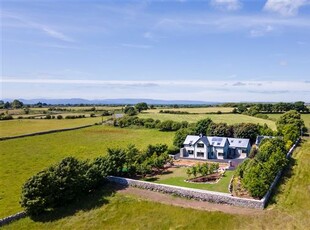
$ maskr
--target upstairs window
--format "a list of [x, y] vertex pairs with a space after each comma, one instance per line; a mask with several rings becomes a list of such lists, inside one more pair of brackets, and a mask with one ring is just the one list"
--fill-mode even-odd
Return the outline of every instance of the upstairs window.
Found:
[[204, 144], [202, 143], [198, 143], [197, 146], [199, 148], [204, 148]]

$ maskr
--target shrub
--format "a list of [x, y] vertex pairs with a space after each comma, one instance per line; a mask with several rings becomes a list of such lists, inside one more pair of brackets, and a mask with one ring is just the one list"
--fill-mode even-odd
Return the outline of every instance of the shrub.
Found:
[[63, 116], [61, 115], [57, 115], [57, 119], [63, 119]]
[[64, 159], [58, 164], [50, 167], [40, 172], [27, 180], [22, 189], [21, 206], [25, 208], [25, 211], [31, 215], [37, 215], [44, 211], [51, 210], [69, 203], [75, 200], [80, 196], [98, 185], [98, 180], [104, 180], [98, 177], [99, 173], [95, 164], [90, 164], [85, 161], [80, 161], [73, 157], [69, 157]]
[[6, 115], [2, 113], [0, 116], [0, 120], [10, 120], [14, 118], [10, 115]]

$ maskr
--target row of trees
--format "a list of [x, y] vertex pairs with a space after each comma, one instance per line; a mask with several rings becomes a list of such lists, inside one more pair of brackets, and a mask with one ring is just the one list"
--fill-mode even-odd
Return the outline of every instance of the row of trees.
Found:
[[135, 177], [139, 176], [144, 177], [148, 174], [156, 173], [160, 173], [165, 169], [165, 165], [173, 162], [167, 153], [168, 149], [167, 145], [163, 144], [149, 145], [146, 150], [142, 151], [138, 150], [133, 144], [124, 149], [108, 149], [107, 154], [90, 161], [82, 161], [72, 157], [65, 158], [61, 162], [46, 169], [38, 173], [27, 180], [23, 186], [21, 200], [21, 206], [24, 207], [26, 212], [31, 215], [37, 215], [45, 211], [52, 211], [73, 201], [86, 194], [91, 192], [99, 186], [104, 184], [106, 176], [109, 175]]
[[[263, 139], [259, 147], [252, 148], [250, 155], [251, 158], [246, 160], [241, 164], [238, 167], [235, 174], [235, 178], [241, 182], [242, 187], [246, 189], [250, 194], [251, 196], [259, 198], [263, 197], [266, 193], [278, 172], [287, 164], [286, 154], [294, 142], [296, 142], [302, 132], [306, 132], [307, 130], [299, 113], [294, 109], [283, 114], [276, 122], [277, 130], [277, 134], [284, 138], [267, 139]], [[239, 187], [235, 185], [234, 188]]]
[[302, 113], [309, 113], [309, 110], [303, 101], [298, 101], [294, 103], [283, 103], [283, 102], [271, 104], [272, 103], [227, 103], [222, 105], [224, 106], [231, 107], [235, 107], [235, 108], [233, 112], [244, 113], [248, 113], [248, 114], [253, 116], [260, 113], [281, 113], [286, 112], [291, 110], [295, 110]]
[[[265, 195], [278, 172], [287, 164], [286, 153], [287, 150], [285, 145], [285, 141], [279, 138], [273, 139], [264, 139], [260, 146], [257, 153], [254, 158], [245, 160], [244, 162], [239, 165], [234, 175], [236, 180], [241, 182], [241, 186], [249, 192], [251, 196], [257, 198], [261, 198]], [[234, 183], [234, 189], [237, 189], [236, 183]]]
[[17, 109], [22, 108], [24, 106], [23, 102], [20, 101], [16, 99], [11, 102], [5, 102], [1, 100], [0, 101], [0, 109], [12, 109], [10, 108]]
[[175, 131], [181, 129], [179, 128], [184, 128], [188, 127], [189, 123], [187, 121], [177, 122], [171, 120], [167, 120], [162, 122], [159, 120], [155, 120], [151, 118], [147, 118], [145, 119], [134, 116], [125, 116], [121, 118], [119, 118], [114, 120], [114, 126], [117, 126], [122, 128], [131, 126], [135, 126], [149, 128], [151, 129], [156, 128], [160, 130], [161, 131]]
[[211, 119], [207, 118], [197, 122], [195, 125], [190, 124], [187, 128], [183, 128], [177, 131], [173, 140], [174, 145], [178, 147], [182, 147], [185, 139], [187, 135], [197, 135], [201, 134], [211, 136], [227, 137], [246, 138], [250, 139], [251, 143], [255, 142], [257, 135], [274, 135], [274, 131], [265, 124], [264, 125], [249, 123], [241, 123], [233, 125], [229, 125], [226, 123], [214, 123]]

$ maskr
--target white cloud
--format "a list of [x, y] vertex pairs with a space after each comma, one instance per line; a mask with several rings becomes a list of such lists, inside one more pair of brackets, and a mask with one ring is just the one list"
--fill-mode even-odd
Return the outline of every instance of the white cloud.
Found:
[[241, 2], [238, 0], [212, 0], [211, 3], [212, 6], [217, 9], [227, 11], [234, 11], [239, 10], [242, 6]]
[[269, 26], [260, 27], [262, 28], [251, 29], [250, 32], [250, 36], [253, 37], [261, 37], [273, 31], [275, 29], [272, 26], [268, 25]]
[[[73, 42], [74, 40], [68, 36], [61, 32], [52, 28], [51, 26], [29, 20], [25, 18], [20, 15], [13, 14], [6, 12], [5, 12], [1, 14], [1, 17], [9, 19], [14, 20], [20, 23], [18, 26], [18, 24], [16, 25], [15, 23], [14, 27], [19, 27], [23, 29], [34, 29], [38, 30], [42, 32], [50, 37], [63, 41], [68, 42]], [[5, 24], [5, 22], [3, 26], [11, 26], [11, 24]]]
[[267, 0], [266, 5], [265, 3], [264, 9], [268, 11], [278, 13], [283, 16], [293, 16], [298, 14], [298, 12], [299, 8], [308, 4], [310, 4], [310, 0]]
[[187, 80], [175, 81], [171, 80], [161, 81], [124, 81], [116, 80], [112, 81], [106, 80], [83, 80], [41, 79], [26, 79], [7, 77], [6, 75], [0, 82], [3, 86], [2, 98], [37, 98], [43, 95], [47, 98], [71, 98], [76, 97], [88, 99], [101, 98], [145, 98], [173, 100], [173, 99], [184, 100], [188, 100], [189, 96], [191, 100], [210, 101], [242, 101], [245, 97], [247, 101], [286, 101], [307, 100], [310, 95], [310, 91], [308, 85], [303, 81], [239, 81], [235, 80], [223, 81]]

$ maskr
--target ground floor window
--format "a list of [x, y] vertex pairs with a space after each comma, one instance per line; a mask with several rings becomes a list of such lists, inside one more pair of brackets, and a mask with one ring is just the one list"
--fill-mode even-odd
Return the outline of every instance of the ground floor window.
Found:
[[202, 152], [197, 152], [197, 157], [204, 157], [204, 153]]
[[247, 153], [246, 149], [242, 149], [242, 153]]
[[224, 157], [222, 156], [225, 155], [221, 152], [218, 152], [218, 156]]

